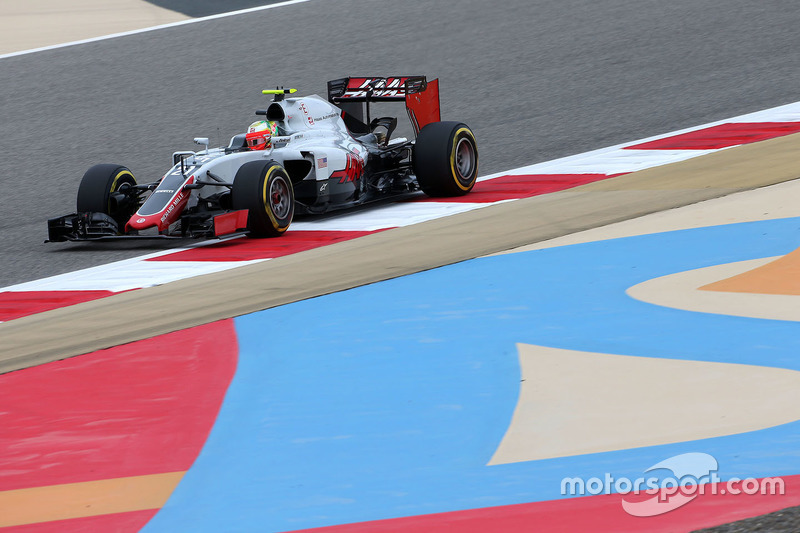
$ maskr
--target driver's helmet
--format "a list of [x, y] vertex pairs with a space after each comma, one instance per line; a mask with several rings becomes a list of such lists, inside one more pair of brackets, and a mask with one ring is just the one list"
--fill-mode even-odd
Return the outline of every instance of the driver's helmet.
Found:
[[253, 123], [249, 126], [246, 135], [246, 144], [250, 150], [264, 150], [271, 147], [271, 137], [278, 134], [278, 127], [276, 121], [269, 121], [261, 120]]

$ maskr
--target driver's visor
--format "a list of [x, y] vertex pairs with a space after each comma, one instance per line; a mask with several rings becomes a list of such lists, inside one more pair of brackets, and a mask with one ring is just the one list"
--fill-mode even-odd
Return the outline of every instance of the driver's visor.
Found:
[[248, 147], [253, 150], [260, 150], [264, 149], [268, 147], [270, 143], [271, 137], [270, 133], [258, 132], [254, 133], [248, 133], [246, 136], [246, 142]]

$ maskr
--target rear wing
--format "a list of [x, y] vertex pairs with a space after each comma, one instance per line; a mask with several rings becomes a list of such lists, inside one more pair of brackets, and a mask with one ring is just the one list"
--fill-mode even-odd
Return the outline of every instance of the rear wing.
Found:
[[391, 77], [349, 77], [328, 81], [328, 100], [342, 109], [349, 117], [345, 117], [348, 127], [352, 124], [357, 129], [359, 124], [351, 119], [355, 118], [360, 123], [368, 125], [370, 121], [369, 104], [375, 102], [404, 102], [410, 120], [416, 135], [426, 124], [441, 121], [439, 102], [438, 79], [428, 81], [425, 76], [395, 76]]

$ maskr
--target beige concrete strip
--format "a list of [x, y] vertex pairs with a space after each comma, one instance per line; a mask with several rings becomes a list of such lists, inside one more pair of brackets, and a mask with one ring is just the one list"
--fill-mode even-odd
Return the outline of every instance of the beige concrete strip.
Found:
[[54, 45], [186, 20], [190, 18], [182, 14], [162, 8], [142, 0], [72, 0], [68, 2], [51, 0], [27, 0], [16, 2], [2, 2], [0, 21], [0, 54], [15, 52]]
[[703, 439], [764, 429], [800, 419], [800, 371], [744, 365], [601, 354], [518, 344], [522, 377], [519, 400], [507, 432], [489, 464], [501, 464], [603, 452]]
[[175, 489], [185, 472], [168, 473], [30, 488], [0, 492], [0, 527], [5, 527], [126, 512], [161, 508]]
[[800, 248], [782, 257], [764, 265], [744, 273], [700, 287], [700, 290], [728, 292], [785, 295], [800, 295]]
[[760, 221], [794, 217], [800, 217], [800, 202], [795, 200], [800, 197], [800, 180], [795, 180], [757, 189], [740, 192], [690, 205], [679, 207], [633, 219], [572, 234], [502, 252], [500, 254], [513, 253], [641, 235], [744, 222]]
[[[691, 160], [616, 178], [606, 191], [584, 187], [493, 206], [408, 227], [399, 228], [229, 271], [121, 294], [0, 324], [0, 371], [8, 371], [60, 359], [180, 329], [461, 261], [728, 194], [744, 188], [754, 188], [797, 178], [800, 171], [792, 155], [800, 151], [800, 136], [795, 135], [723, 151], [706, 157], [714, 158], [713, 179], [698, 171], [707, 165]], [[637, 175], [646, 183], [660, 182], [664, 188], [637, 187]], [[771, 163], [753, 173], [750, 160]], [[736, 187], [710, 187], [709, 182], [717, 185], [736, 184]], [[727, 179], [716, 169], [716, 165], [726, 169]]]
[[800, 321], [800, 296], [793, 295], [708, 291], [699, 289], [704, 286], [758, 269], [775, 261], [778, 258], [763, 258], [759, 259], [725, 264], [677, 273], [649, 280], [629, 288], [626, 292], [630, 297], [651, 304], [690, 311], [775, 320]]

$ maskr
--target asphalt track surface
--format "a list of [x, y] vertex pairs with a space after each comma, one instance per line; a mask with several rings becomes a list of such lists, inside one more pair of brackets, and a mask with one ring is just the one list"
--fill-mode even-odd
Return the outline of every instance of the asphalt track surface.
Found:
[[275, 4], [283, 0], [172, 0], [149, 0], [149, 2], [163, 8], [182, 13], [191, 17], [202, 17], [216, 14], [266, 5]]
[[463, 120], [475, 130], [481, 152], [481, 174], [487, 174], [795, 101], [800, 72], [797, 55], [799, 15], [788, 0], [757, 4], [745, 1], [673, 2], [618, 0], [600, 3], [585, 0], [487, 3], [472, 1], [378, 3], [365, 0], [317, 0], [290, 6], [0, 60], [0, 137], [4, 140], [0, 174], [5, 193], [0, 212], [0, 287], [137, 255], [166, 245], [128, 243], [87, 246], [44, 244], [46, 219], [73, 210], [79, 176], [94, 162], [117, 162], [129, 166], [142, 182], [160, 177], [167, 166], [172, 150], [192, 148], [191, 137], [203, 135], [223, 143], [251, 121], [253, 110], [264, 105], [259, 89], [279, 84], [296, 87], [303, 93], [323, 93], [328, 79], [350, 74], [420, 73], [441, 78], [443, 118]]

